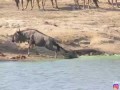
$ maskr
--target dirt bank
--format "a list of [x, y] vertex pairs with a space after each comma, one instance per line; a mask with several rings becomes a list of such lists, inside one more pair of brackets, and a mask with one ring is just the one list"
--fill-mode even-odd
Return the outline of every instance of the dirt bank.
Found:
[[[73, 7], [73, 0], [63, 0], [59, 1], [59, 5], [60, 9], [59, 10], [55, 9], [52, 8], [50, 2], [48, 1], [46, 5], [46, 11], [38, 10], [36, 5], [32, 12], [29, 7], [26, 11], [17, 10], [17, 9], [14, 2], [9, 0], [1, 2], [3, 1], [1, 0], [0, 3], [0, 43], [1, 41], [0, 47], [0, 51], [5, 54], [9, 56], [13, 55], [14, 56], [20, 54], [24, 52], [25, 55], [26, 51], [24, 51], [27, 46], [24, 44], [21, 45], [22, 51], [18, 50], [18, 48], [14, 45], [12, 43], [10, 47], [10, 45], [5, 43], [4, 41], [8, 40], [7, 36], [9, 36], [13, 34], [20, 27], [21, 29], [28, 28], [34, 28], [52, 37], [57, 39], [62, 43], [64, 48], [69, 49], [73, 51], [76, 51], [80, 56], [81, 52], [83, 52], [89, 53], [94, 52], [99, 52], [111, 54], [120, 54], [120, 9], [118, 8], [114, 8], [113, 10], [112, 6], [108, 5], [108, 3], [103, 0], [99, 3], [99, 4], [101, 8], [97, 9], [94, 8], [94, 5], [92, 5], [92, 9], [88, 10], [74, 10]], [[38, 50], [44, 55], [48, 55], [48, 53], [52, 54], [48, 56], [53, 56], [54, 54], [55, 53], [50, 51], [43, 49]]]

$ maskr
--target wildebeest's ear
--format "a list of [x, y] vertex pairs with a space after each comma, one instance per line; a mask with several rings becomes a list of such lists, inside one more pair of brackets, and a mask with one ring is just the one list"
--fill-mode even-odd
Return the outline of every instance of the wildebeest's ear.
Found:
[[17, 32], [19, 35], [21, 33], [20, 28], [19, 29]]

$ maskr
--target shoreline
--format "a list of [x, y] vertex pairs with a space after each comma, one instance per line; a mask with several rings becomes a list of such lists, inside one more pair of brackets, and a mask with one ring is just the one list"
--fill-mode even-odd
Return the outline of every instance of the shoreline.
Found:
[[[67, 60], [78, 59], [76, 58], [69, 59], [61, 58], [46, 58], [36, 57], [38, 58], [34, 57], [23, 59], [15, 59], [1, 58], [0, 56], [0, 62], [10, 62], [8, 61], [12, 62], [10, 61], [15, 62], [20, 62], [18, 61], [23, 62], [32, 62], [43, 61], [47, 61], [45, 60], [50, 61], [57, 60], [55, 61], [60, 60], [65, 60], [63, 59]], [[94, 58], [92, 57], [97, 58], [95, 57], [104, 58], [112, 58], [110, 57], [115, 58], [120, 57], [120, 53], [119, 55], [90, 55], [92, 56], [84, 55], [77, 57], [80, 58], [84, 58], [82, 57], [89, 58]]]
[[55, 60], [64, 59], [73, 59], [83, 57], [90, 57], [94, 56], [97, 57], [98, 55], [98, 57], [102, 56], [103, 58], [103, 56], [107, 57], [112, 56], [112, 57], [116, 56], [120, 56], [120, 54], [106, 53], [91, 49], [83, 49], [79, 50], [74, 51], [77, 53], [77, 57], [70, 57], [66, 56], [66, 57], [59, 54], [56, 59], [53, 55], [52, 56], [48, 55], [51, 53], [47, 52], [47, 56], [46, 54], [35, 55], [35, 54], [29, 56], [26, 54], [19, 53], [19, 54], [4, 53], [0, 52], [0, 61], [36, 61], [47, 60], [47, 59], [51, 60], [55, 59]]

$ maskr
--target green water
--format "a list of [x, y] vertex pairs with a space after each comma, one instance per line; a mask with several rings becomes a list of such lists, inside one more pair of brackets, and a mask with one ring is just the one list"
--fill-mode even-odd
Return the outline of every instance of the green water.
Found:
[[91, 56], [87, 57], [85, 56], [81, 56], [81, 57], [75, 59], [51, 60], [46, 60], [31, 62], [0, 62], [0, 90], [113, 90], [112, 86], [113, 86], [114, 83], [119, 83], [120, 81], [120, 56]]

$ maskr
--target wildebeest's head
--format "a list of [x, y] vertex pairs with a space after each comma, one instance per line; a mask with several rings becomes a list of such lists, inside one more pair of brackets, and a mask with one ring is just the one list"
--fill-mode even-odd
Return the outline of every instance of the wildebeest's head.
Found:
[[21, 32], [23, 31], [18, 30], [20, 31], [15, 32], [13, 36], [12, 37], [12, 42], [24, 42], [25, 41], [25, 37], [23, 33]]

